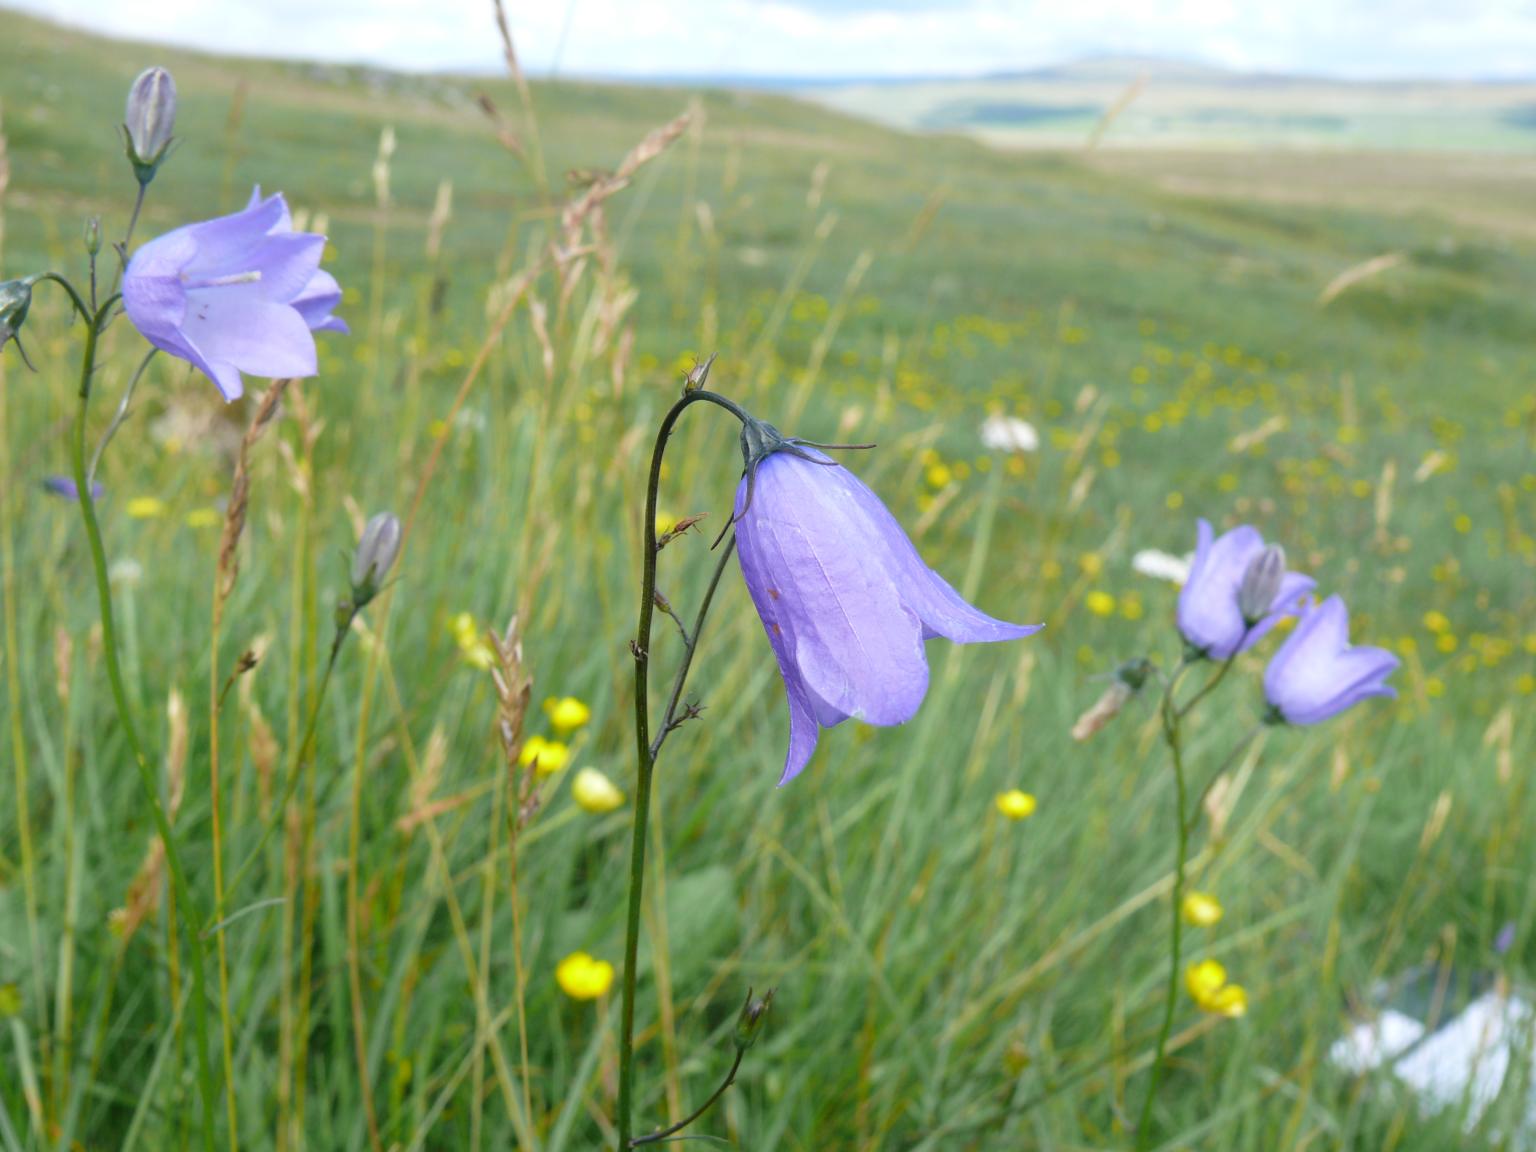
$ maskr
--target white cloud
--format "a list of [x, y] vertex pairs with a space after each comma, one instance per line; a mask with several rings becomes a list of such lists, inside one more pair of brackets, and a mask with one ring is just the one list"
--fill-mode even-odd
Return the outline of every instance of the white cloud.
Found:
[[[1466, 0], [1455, 7], [1436, 0], [1078, 0], [1068, 5], [1037, 0], [508, 0], [517, 46], [530, 71], [617, 75], [853, 75], [964, 74], [1024, 68], [1094, 54], [1136, 54], [1204, 60], [1236, 67], [1360, 76], [1508, 77], [1536, 72], [1536, 8], [1522, 0]], [[153, 5], [124, 4], [117, 0], [6, 0], [18, 6], [98, 31], [225, 52], [369, 62], [410, 69], [495, 69], [501, 62], [488, 0], [159, 0]]]

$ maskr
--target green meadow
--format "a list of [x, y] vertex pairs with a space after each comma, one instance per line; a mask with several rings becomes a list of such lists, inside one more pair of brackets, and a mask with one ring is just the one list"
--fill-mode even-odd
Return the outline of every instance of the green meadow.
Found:
[[[1473, 1121], [1465, 1099], [1430, 1117], [1390, 1078], [1346, 1075], [1326, 1055], [1378, 982], [1427, 964], [1453, 1012], [1465, 976], [1520, 986], [1535, 956], [1536, 562], [1536, 171], [1513, 156], [1292, 154], [1240, 158], [1071, 150], [1006, 153], [962, 137], [910, 135], [775, 94], [534, 80], [526, 106], [513, 82], [226, 59], [113, 43], [5, 13], [0, 48], [0, 280], [48, 269], [84, 277], [83, 218], [121, 237], [135, 189], [115, 131], [132, 77], [157, 62], [176, 74], [180, 145], [150, 188], [136, 239], [240, 208], [258, 183], [324, 232], [351, 336], [321, 335], [320, 376], [291, 385], [277, 417], [244, 453], [249, 498], [237, 547], [219, 560], [240, 444], [267, 381], [231, 407], [179, 360], [153, 360], [97, 475], [126, 685], [205, 921], [216, 1148], [263, 1150], [589, 1149], [614, 1146], [620, 983], [573, 998], [555, 974], [573, 952], [621, 966], [634, 782], [633, 681], [646, 471], [657, 426], [696, 359], [718, 352], [709, 385], [792, 435], [879, 445], [843, 459], [884, 498], [929, 563], [989, 614], [1048, 627], [1008, 645], [930, 645], [930, 696], [910, 725], [831, 729], [804, 775], [779, 790], [789, 714], [771, 651], [733, 562], [721, 583], [689, 684], [703, 712], [671, 735], [658, 765], [639, 968], [637, 1113], [641, 1132], [684, 1118], [721, 1082], [746, 989], [778, 989], [766, 1029], [725, 1097], [687, 1135], [757, 1151], [1131, 1148], [1168, 980], [1175, 793], [1151, 688], [1086, 742], [1070, 733], [1123, 659], [1178, 660], [1174, 585], [1132, 570], [1137, 550], [1192, 551], [1197, 520], [1255, 524], [1350, 609], [1353, 639], [1398, 652], [1397, 701], [1372, 700], [1319, 727], [1269, 730], [1232, 763], [1194, 839], [1190, 884], [1220, 901], [1220, 922], [1186, 929], [1186, 960], [1217, 959], [1248, 996], [1240, 1019], [1207, 1013], [1181, 992], [1151, 1146], [1214, 1150], [1515, 1148], [1532, 1076], [1522, 1053], [1501, 1095]], [[37, 373], [1, 354], [0, 1151], [196, 1148], [204, 1139], [185, 937], [111, 691], [81, 510], [41, 486], [68, 469], [81, 349], [63, 294], [42, 283], [22, 337]], [[704, 593], [741, 468], [735, 423], [702, 404], [688, 411], [666, 457], [661, 515], [706, 517], [659, 554], [658, 589], [686, 616]], [[395, 579], [355, 624], [320, 700], [334, 620], [362, 519], [387, 508], [409, 523]], [[1259, 681], [1274, 640], [1239, 662], [1187, 734], [1190, 771], [1203, 783], [1264, 710]], [[556, 772], [508, 763], [484, 635], [515, 621], [532, 690], [523, 735], [568, 746]], [[98, 440], [146, 348], [125, 320], [104, 337], [88, 431]], [[654, 131], [687, 115], [566, 245], [564, 213]], [[1038, 452], [994, 453], [979, 438], [992, 413], [1034, 423]], [[604, 814], [578, 804], [571, 783], [585, 767], [603, 772], [627, 800]], [[683, 647], [664, 618], [651, 651], [653, 714]], [[546, 699], [582, 700], [591, 718], [557, 732]], [[1033, 815], [1010, 820], [995, 801], [1014, 788], [1036, 798]]]

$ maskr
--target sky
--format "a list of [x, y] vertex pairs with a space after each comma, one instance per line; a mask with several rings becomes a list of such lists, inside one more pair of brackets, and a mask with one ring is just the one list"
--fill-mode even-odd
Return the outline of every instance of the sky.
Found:
[[[530, 75], [733, 77], [965, 76], [1024, 69], [1106, 54], [1164, 57], [1247, 70], [1375, 79], [1504, 79], [1536, 77], [1536, 0], [1072, 0], [1068, 3], [1039, 0], [506, 0], [518, 50]], [[106, 0], [0, 0], [5, 4], [104, 33], [232, 53], [368, 63], [409, 70], [493, 70], [501, 65], [489, 0], [156, 0], [151, 4]]]

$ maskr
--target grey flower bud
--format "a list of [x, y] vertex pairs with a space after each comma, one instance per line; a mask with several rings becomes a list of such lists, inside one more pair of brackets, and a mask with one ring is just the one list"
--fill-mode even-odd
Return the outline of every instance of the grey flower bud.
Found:
[[368, 521], [355, 554], [351, 571], [353, 594], [359, 609], [377, 594], [379, 581], [395, 562], [399, 551], [401, 539], [401, 524], [392, 513], [378, 513]]
[[141, 73], [134, 81], [127, 98], [124, 127], [127, 135], [127, 155], [141, 184], [149, 184], [172, 142], [177, 101], [176, 88], [171, 74], [162, 67], [152, 67]]
[[1238, 591], [1238, 605], [1243, 619], [1250, 627], [1270, 614], [1280, 591], [1286, 567], [1284, 550], [1278, 545], [1270, 544], [1251, 560], [1245, 572]]
[[83, 236], [84, 244], [88, 254], [94, 257], [100, 252], [102, 245], [101, 221], [99, 216], [92, 216], [87, 218], [84, 227]]
[[762, 997], [754, 999], [750, 988], [739, 1016], [735, 1032], [734, 1041], [738, 1051], [745, 1051], [754, 1045], [761, 1031], [775, 994], [775, 989], [770, 989]]
[[0, 283], [0, 348], [18, 335], [28, 313], [32, 297], [32, 286], [29, 280], [13, 280]]

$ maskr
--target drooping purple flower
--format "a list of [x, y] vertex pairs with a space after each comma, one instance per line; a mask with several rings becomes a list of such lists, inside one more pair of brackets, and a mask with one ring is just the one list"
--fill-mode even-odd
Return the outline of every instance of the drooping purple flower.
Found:
[[1177, 615], [1180, 632], [1191, 647], [1214, 660], [1225, 660], [1253, 646], [1285, 615], [1295, 615], [1305, 598], [1315, 587], [1315, 581], [1299, 573], [1285, 572], [1269, 613], [1256, 621], [1245, 620], [1238, 596], [1250, 566], [1266, 552], [1263, 537], [1256, 528], [1244, 524], [1216, 538], [1209, 522], [1203, 519], [1198, 522], [1198, 544], [1189, 575], [1180, 592]]
[[751, 463], [736, 495], [737, 541], [742, 572], [779, 665], [790, 704], [790, 739], [781, 786], [802, 772], [816, 748], [820, 730], [852, 717], [878, 726], [900, 725], [915, 714], [925, 695], [929, 679], [924, 640], [938, 635], [959, 643], [1009, 640], [1027, 636], [1042, 628], [1005, 623], [979, 612], [922, 561], [910, 540], [879, 498], [849, 471], [808, 447], [773, 452]]
[[1494, 939], [1493, 946], [1494, 953], [1501, 956], [1507, 954], [1514, 945], [1517, 933], [1517, 924], [1513, 921], [1508, 921], [1501, 928]]
[[216, 384], [227, 401], [243, 394], [242, 373], [271, 377], [310, 377], [318, 372], [313, 330], [348, 331], [344, 322], [330, 314], [342, 297], [334, 277], [318, 268], [326, 241], [322, 235], [294, 232], [287, 205], [280, 194], [262, 200], [258, 187], [245, 211], [177, 229], [143, 245], [132, 258], [123, 277], [123, 302], [131, 322], [153, 345], [196, 366]]
[[1270, 661], [1264, 676], [1264, 694], [1275, 716], [1289, 724], [1310, 725], [1329, 719], [1364, 699], [1377, 696], [1396, 697], [1396, 691], [1384, 682], [1399, 665], [1399, 660], [1387, 650], [1374, 647], [1352, 647], [1348, 640], [1348, 612], [1341, 597], [1334, 596], [1306, 610], [1292, 633]]
[[[67, 476], [55, 474], [47, 476], [42, 480], [42, 486], [48, 493], [74, 501], [79, 500], [79, 490], [75, 481]], [[92, 501], [100, 500], [104, 492], [103, 485], [98, 481], [91, 484]]]

